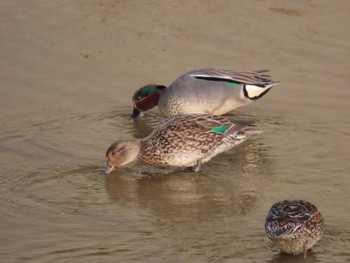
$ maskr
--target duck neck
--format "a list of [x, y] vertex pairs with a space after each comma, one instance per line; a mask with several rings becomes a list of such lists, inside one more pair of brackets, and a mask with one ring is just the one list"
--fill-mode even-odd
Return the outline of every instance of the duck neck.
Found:
[[138, 157], [141, 151], [142, 144], [142, 140], [140, 139], [129, 139], [131, 140], [126, 140], [127, 142], [127, 146], [128, 150], [127, 159], [125, 164], [128, 163], [139, 160], [138, 159]]

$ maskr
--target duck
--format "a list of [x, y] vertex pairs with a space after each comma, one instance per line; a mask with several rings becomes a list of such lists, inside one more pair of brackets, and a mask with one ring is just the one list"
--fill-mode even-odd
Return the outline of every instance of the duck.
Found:
[[132, 97], [134, 109], [130, 119], [135, 119], [142, 115], [142, 112], [149, 110], [158, 105], [160, 112], [165, 116], [169, 116], [185, 114], [202, 114], [223, 115], [239, 107], [247, 105], [261, 98], [269, 92], [271, 88], [279, 83], [279, 81], [273, 81], [267, 73], [270, 70], [242, 71], [234, 71], [225, 69], [213, 68], [202, 68], [189, 71], [176, 79], [169, 87], [163, 85], [153, 84], [146, 85], [137, 90]]
[[265, 223], [265, 231], [269, 239], [280, 248], [279, 249], [285, 253], [296, 255], [303, 253], [305, 259], [308, 250], [312, 248], [321, 237], [324, 231], [324, 221], [320, 212], [315, 205], [307, 201], [301, 200], [284, 200], [276, 203], [271, 207], [267, 215]]
[[150, 135], [142, 139], [125, 139], [119, 140], [111, 144], [106, 152], [107, 163], [105, 173], [108, 174], [120, 167], [135, 161], [147, 165], [159, 167], [168, 167], [166, 166], [191, 168], [196, 172], [200, 172], [202, 164], [208, 161], [218, 154], [228, 150], [242, 143], [249, 137], [255, 135], [259, 134], [263, 132], [254, 128], [253, 121], [233, 120], [229, 120], [221, 116], [194, 114], [192, 115], [182, 115], [170, 116], [161, 121], [156, 128], [152, 131]]

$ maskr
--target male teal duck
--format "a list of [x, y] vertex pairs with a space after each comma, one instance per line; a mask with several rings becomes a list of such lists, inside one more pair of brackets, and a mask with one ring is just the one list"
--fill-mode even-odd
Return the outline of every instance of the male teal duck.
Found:
[[160, 110], [163, 115], [167, 116], [183, 114], [203, 114], [222, 115], [238, 107], [250, 104], [252, 102], [257, 100], [262, 97], [275, 85], [279, 83], [278, 81], [272, 81], [269, 75], [265, 74], [270, 70], [262, 70], [242, 72], [237, 72], [223, 69], [207, 68], [203, 68], [190, 71], [176, 79], [168, 88], [162, 85], [152, 84], [147, 85], [137, 90], [134, 94], [132, 98], [134, 110], [131, 116], [134, 119], [138, 117], [142, 111], [148, 110], [158, 105]]
[[276, 203], [272, 206], [266, 218], [265, 227], [265, 231], [270, 239], [285, 253], [297, 255], [303, 253], [305, 259], [306, 257], [307, 250], [311, 249], [316, 242], [320, 239], [324, 229], [324, 221], [321, 214], [316, 207], [316, 206], [309, 202], [301, 200], [285, 200]]
[[153, 131], [150, 135], [142, 139], [131, 139], [116, 141], [109, 147], [106, 153], [107, 162], [107, 166], [105, 171], [107, 174], [119, 167], [134, 161], [145, 164], [162, 167], [168, 166], [183, 167], [194, 167], [195, 172], [200, 171], [201, 165], [220, 153], [228, 150], [246, 140], [249, 137], [261, 133], [252, 126], [252, 121], [236, 121], [228, 120], [222, 117], [210, 115], [179, 115], [169, 117], [162, 121]]

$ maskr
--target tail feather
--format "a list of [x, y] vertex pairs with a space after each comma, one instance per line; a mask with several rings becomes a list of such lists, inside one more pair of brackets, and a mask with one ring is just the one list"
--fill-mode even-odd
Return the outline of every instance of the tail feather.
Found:
[[256, 100], [262, 97], [274, 86], [279, 84], [281, 82], [277, 81], [270, 81], [262, 84], [256, 84], [252, 85], [250, 84], [246, 84], [243, 89], [244, 95], [248, 98], [254, 100]]
[[227, 136], [229, 136], [233, 134], [239, 134], [247, 136], [247, 137], [259, 134], [263, 132], [260, 130], [256, 130], [253, 124], [254, 124], [254, 121], [234, 121], [234, 125], [232, 126], [226, 131], [224, 135]]

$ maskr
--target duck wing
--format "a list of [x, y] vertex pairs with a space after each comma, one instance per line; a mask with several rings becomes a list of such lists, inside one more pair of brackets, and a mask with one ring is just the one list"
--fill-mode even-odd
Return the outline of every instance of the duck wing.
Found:
[[269, 72], [269, 70], [244, 71], [235, 71], [223, 69], [213, 68], [205, 68], [196, 70], [190, 72], [190, 75], [195, 78], [202, 79], [222, 80], [227, 81], [245, 84], [257, 85], [258, 84], [266, 84], [277, 83], [277, 81], [272, 81], [270, 75], [263, 73]]

